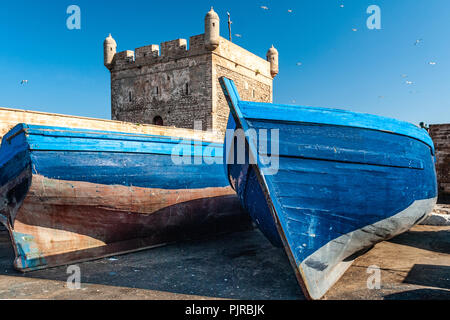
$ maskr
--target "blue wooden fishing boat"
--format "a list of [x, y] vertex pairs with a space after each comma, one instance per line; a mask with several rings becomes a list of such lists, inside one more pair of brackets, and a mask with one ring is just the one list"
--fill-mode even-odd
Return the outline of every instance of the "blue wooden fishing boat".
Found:
[[83, 261], [152, 247], [187, 239], [196, 239], [217, 233], [248, 229], [251, 221], [241, 208], [239, 201], [223, 173], [223, 143], [189, 139], [189, 135], [193, 135], [194, 130], [184, 130], [185, 136], [170, 136], [171, 131], [180, 131], [179, 129], [161, 128], [167, 135], [156, 135], [19, 124], [3, 137], [0, 153], [0, 220], [9, 231], [16, 257], [14, 267], [22, 272]]
[[[231, 111], [226, 142], [226, 172], [243, 205], [261, 230], [274, 245], [284, 246], [298, 280], [307, 298], [318, 299], [339, 279], [356, 257], [365, 252], [377, 243], [403, 233], [426, 218], [436, 203], [437, 189], [434, 148], [432, 140], [426, 131], [408, 123], [377, 116], [333, 109], [282, 105], [241, 101], [234, 82], [222, 77], [221, 83]], [[245, 157], [239, 160], [239, 136], [245, 137]], [[245, 135], [232, 134], [240, 129]]]

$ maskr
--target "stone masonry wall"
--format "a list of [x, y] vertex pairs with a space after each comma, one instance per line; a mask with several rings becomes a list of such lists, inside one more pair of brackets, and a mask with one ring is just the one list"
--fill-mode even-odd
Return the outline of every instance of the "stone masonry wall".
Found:
[[153, 124], [153, 119], [159, 115], [163, 120], [164, 125], [185, 128], [193, 128], [193, 120], [200, 120], [204, 124], [203, 131], [212, 128], [212, 116], [210, 110], [212, 96], [211, 89], [207, 84], [209, 80], [207, 75], [211, 73], [211, 63], [206, 55], [190, 58], [184, 58], [177, 61], [170, 61], [129, 70], [124, 70], [114, 73], [112, 77], [112, 119], [116, 120], [140, 123]]
[[214, 53], [212, 57], [213, 80], [213, 118], [214, 128], [217, 128], [219, 132], [224, 133], [227, 125], [229, 114], [229, 107], [220, 84], [219, 78], [224, 76], [234, 81], [240, 96], [242, 100], [260, 102], [272, 102], [273, 79], [270, 74], [270, 63], [251, 53], [231, 42], [221, 37], [219, 48]]
[[182, 128], [194, 128], [194, 120], [202, 121], [203, 130], [212, 129], [212, 121], [211, 106], [212, 95], [210, 86], [211, 62], [203, 45], [203, 39], [200, 35], [190, 38], [190, 47], [187, 51], [187, 40], [179, 39], [161, 43], [161, 54], [159, 54], [159, 46], [153, 45], [136, 49], [136, 57], [134, 61], [129, 59], [130, 54], [118, 53], [114, 59], [114, 65], [111, 71], [111, 109], [112, 119], [130, 122], [152, 124], [155, 117], [161, 117], [165, 126], [174, 126]]
[[271, 91], [271, 86], [265, 84], [253, 79], [233, 70], [227, 68], [220, 65], [215, 65], [216, 76], [214, 79], [214, 85], [216, 93], [215, 106], [215, 110], [213, 118], [215, 128], [218, 128], [220, 132], [225, 132], [228, 120], [230, 110], [219, 81], [219, 78], [223, 76], [233, 80], [238, 90], [241, 99], [246, 101], [265, 102], [272, 102]]
[[161, 117], [165, 126], [174, 126], [182, 128], [194, 128], [194, 121], [202, 121], [203, 130], [211, 130], [221, 135], [225, 133], [229, 112], [229, 108], [224, 98], [222, 90], [218, 81], [219, 77], [225, 76], [235, 81], [241, 97], [245, 100], [253, 101], [272, 102], [272, 86], [273, 80], [270, 74], [270, 63], [233, 43], [221, 37], [219, 47], [212, 52], [205, 49], [204, 42], [204, 35], [198, 35], [190, 38], [189, 43], [189, 50], [187, 40], [179, 39], [162, 43], [161, 47], [153, 45], [137, 48], [135, 52], [127, 50], [116, 54], [111, 71], [111, 109], [112, 119], [130, 122], [152, 124], [155, 117]]
[[436, 166], [438, 182], [439, 194], [439, 203], [450, 203], [450, 124], [443, 124], [441, 125], [430, 125], [429, 132], [434, 142], [436, 151], [436, 158], [437, 162]]

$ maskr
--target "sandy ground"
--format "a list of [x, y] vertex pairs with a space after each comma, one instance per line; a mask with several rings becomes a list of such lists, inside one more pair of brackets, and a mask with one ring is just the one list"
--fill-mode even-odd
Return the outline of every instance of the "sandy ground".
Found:
[[[24, 274], [15, 271], [12, 266], [14, 256], [6, 231], [0, 231], [0, 299], [156, 299], [160, 300], [177, 299], [286, 299], [300, 300], [304, 298], [284, 251], [273, 247], [257, 230], [218, 236], [205, 240], [182, 243], [135, 253], [78, 264], [81, 271], [81, 289], [67, 289], [67, 267], [61, 267]], [[370, 251], [357, 259], [353, 265], [323, 299], [450, 299], [450, 227], [417, 226], [412, 230], [389, 241], [378, 244]], [[367, 267], [377, 265], [381, 271], [381, 289], [367, 289], [368, 276]]]

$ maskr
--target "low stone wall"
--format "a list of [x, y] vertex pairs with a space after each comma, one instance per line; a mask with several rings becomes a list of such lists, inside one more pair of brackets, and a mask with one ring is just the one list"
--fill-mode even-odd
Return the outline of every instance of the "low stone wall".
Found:
[[439, 125], [430, 125], [429, 132], [432, 138], [435, 145], [436, 151], [436, 159], [437, 161], [436, 166], [438, 183], [439, 193], [439, 197], [438, 202], [450, 204], [450, 124], [441, 124]]
[[168, 136], [207, 141], [210, 142], [223, 143], [223, 138], [220, 134], [212, 132], [171, 127], [132, 123], [117, 121], [66, 115], [32, 111], [6, 108], [0, 108], [0, 141], [3, 136], [16, 125], [20, 123], [24, 123], [32, 125], [38, 125], [64, 127], [108, 131], [125, 132], [131, 134], [144, 134]]

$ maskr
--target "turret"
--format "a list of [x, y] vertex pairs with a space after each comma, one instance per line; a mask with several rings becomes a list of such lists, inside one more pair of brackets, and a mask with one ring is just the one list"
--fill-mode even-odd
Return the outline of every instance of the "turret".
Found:
[[267, 55], [267, 61], [271, 62], [270, 63], [270, 71], [273, 78], [278, 74], [279, 70], [279, 55], [277, 50], [272, 44], [272, 47], [268, 50]]
[[111, 34], [109, 34], [109, 35], [104, 41], [104, 65], [109, 69], [110, 69], [113, 61], [113, 59], [116, 53], [117, 47], [116, 41], [112, 38]]
[[205, 18], [205, 47], [209, 50], [213, 51], [214, 50], [219, 46], [220, 38], [220, 21], [219, 17], [212, 7], [211, 8], [211, 9], [207, 14]]

